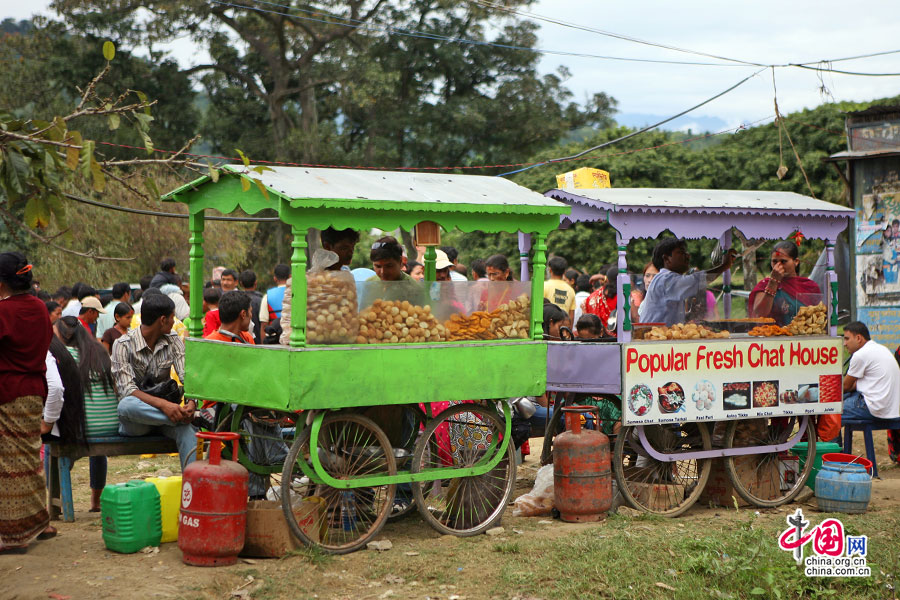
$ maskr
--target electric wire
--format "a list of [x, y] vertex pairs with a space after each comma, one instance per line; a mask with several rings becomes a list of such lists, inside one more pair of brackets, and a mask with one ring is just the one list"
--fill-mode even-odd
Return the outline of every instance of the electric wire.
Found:
[[593, 33], [626, 41], [679, 52], [697, 55], [740, 64], [746, 66], [752, 66], [761, 67], [770, 65], [726, 57], [645, 40], [626, 35], [578, 24], [504, 6], [500, 4], [483, 0], [474, 0], [477, 4], [517, 15], [566, 27]]
[[[564, 51], [539, 49], [530, 47], [456, 37], [451, 37], [425, 32], [421, 32], [388, 26], [377, 27], [366, 21], [344, 17], [333, 17], [337, 19], [344, 19], [350, 22], [345, 22], [307, 17], [289, 13], [221, 0], [208, 0], [213, 3], [234, 8], [239, 8], [267, 14], [289, 17], [295, 19], [370, 31], [396, 34], [411, 37], [479, 46], [496, 47], [506, 49], [531, 52], [535, 54], [630, 62], [695, 66], [737, 67], [747, 65], [735, 64], [728, 64], [693, 61], [680, 61], [623, 57]], [[304, 11], [297, 8], [262, 0], [255, 0], [261, 3], [281, 7], [295, 11]]]
[[[144, 215], [171, 218], [178, 218], [185, 219], [189, 218], [189, 214], [174, 213], [131, 208], [99, 202], [86, 198], [67, 193], [64, 193], [65, 197], [76, 202], [121, 212]], [[215, 216], [205, 216], [204, 220], [239, 222], [279, 222], [281, 218], [275, 217], [237, 217]]]
[[639, 130], [595, 146], [573, 155], [566, 157], [556, 158], [532, 165], [525, 168], [497, 175], [499, 177], [511, 175], [552, 163], [573, 160], [594, 151], [639, 135], [643, 133], [691, 112], [696, 109], [732, 91], [757, 75], [767, 68], [763, 67], [725, 90], [705, 100], [700, 103], [677, 114], [669, 117], [652, 125], [647, 126]]
[[[645, 45], [732, 62], [750, 66], [783, 67], [799, 67], [813, 65], [825, 62], [837, 62], [861, 59], [899, 53], [900, 50], [890, 50], [833, 59], [794, 63], [768, 64], [761, 62], [747, 61], [674, 46], [633, 37], [558, 19], [523, 10], [506, 7], [500, 4], [486, 0], [472, 0], [478, 4], [520, 16], [561, 26], [623, 40]], [[876, 74], [872, 76], [882, 76]]]
[[804, 64], [793, 64], [788, 66], [804, 69], [833, 74], [839, 74], [855, 76], [880, 77], [889, 77], [900, 76], [900, 72], [888, 73], [857, 72], [835, 69], [828, 67], [815, 67]]

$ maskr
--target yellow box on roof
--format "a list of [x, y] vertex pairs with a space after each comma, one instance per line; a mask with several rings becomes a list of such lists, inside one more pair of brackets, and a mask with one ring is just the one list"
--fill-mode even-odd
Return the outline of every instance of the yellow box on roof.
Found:
[[609, 173], [603, 170], [585, 167], [556, 176], [557, 182], [557, 187], [561, 189], [587, 189], [591, 188], [598, 189], [611, 187]]

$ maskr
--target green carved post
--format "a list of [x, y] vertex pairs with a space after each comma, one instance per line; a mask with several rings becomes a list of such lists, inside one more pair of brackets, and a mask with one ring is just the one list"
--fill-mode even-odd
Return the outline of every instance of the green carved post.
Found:
[[545, 242], [546, 236], [536, 232], [533, 236], [533, 258], [531, 304], [531, 337], [534, 341], [543, 339], [543, 307], [544, 279], [546, 264], [546, 252], [547, 248]]
[[433, 246], [426, 246], [424, 257], [424, 277], [426, 282], [434, 282], [436, 279], [436, 248]]
[[190, 320], [188, 329], [190, 337], [202, 338], [203, 326], [202, 322], [203, 316], [203, 288], [204, 266], [203, 234], [205, 223], [203, 210], [189, 214], [190, 244], [189, 258]]
[[293, 251], [291, 261], [292, 287], [290, 347], [304, 347], [306, 343], [307, 284], [306, 273], [307, 259], [306, 255], [307, 243], [306, 239], [307, 229], [292, 227], [293, 240], [292, 244]]

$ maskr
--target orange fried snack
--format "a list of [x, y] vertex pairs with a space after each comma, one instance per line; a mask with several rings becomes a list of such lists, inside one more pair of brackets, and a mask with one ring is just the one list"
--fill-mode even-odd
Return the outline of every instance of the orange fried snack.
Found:
[[527, 295], [523, 295], [507, 304], [502, 304], [492, 311], [474, 311], [468, 316], [457, 314], [453, 315], [443, 324], [448, 333], [447, 340], [452, 341], [482, 340], [528, 338], [530, 302]]
[[787, 328], [776, 325], [762, 325], [753, 328], [747, 333], [751, 336], [767, 337], [776, 336], [791, 336], [792, 334]]

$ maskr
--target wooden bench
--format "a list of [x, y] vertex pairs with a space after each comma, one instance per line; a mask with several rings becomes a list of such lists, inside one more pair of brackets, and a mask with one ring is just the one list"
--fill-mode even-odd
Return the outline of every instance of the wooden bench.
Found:
[[177, 453], [178, 449], [174, 440], [163, 436], [142, 436], [138, 437], [111, 436], [105, 437], [88, 438], [88, 446], [70, 444], [52, 443], [48, 445], [50, 452], [45, 455], [45, 467], [49, 481], [51, 518], [58, 518], [61, 511], [64, 521], [71, 522], [75, 521], [72, 490], [71, 471], [76, 460], [83, 457], [104, 456], [109, 457], [148, 454], [158, 454]]
[[900, 419], [876, 419], [872, 421], [861, 421], [846, 419], [842, 419], [842, 426], [844, 430], [843, 435], [843, 447], [844, 453], [851, 454], [852, 442], [852, 436], [855, 431], [862, 431], [864, 436], [864, 441], [867, 459], [873, 463], [872, 476], [878, 478], [878, 473], [877, 464], [872, 435], [872, 430], [877, 430], [900, 429]]

